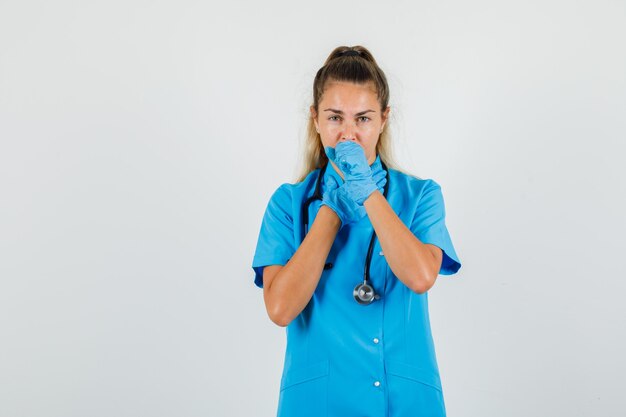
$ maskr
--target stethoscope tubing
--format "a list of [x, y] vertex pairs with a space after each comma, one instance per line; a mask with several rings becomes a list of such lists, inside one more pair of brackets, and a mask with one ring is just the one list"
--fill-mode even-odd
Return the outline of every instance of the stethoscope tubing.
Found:
[[[356, 286], [353, 292], [353, 296], [358, 303], [366, 305], [379, 298], [370, 283], [370, 267], [376, 235], [374, 230], [370, 239], [364, 269], [364, 281]], [[321, 168], [317, 178], [313, 195], [305, 200], [302, 206], [302, 232], [303, 240], [308, 232], [309, 218], [308, 212], [311, 203], [316, 200], [323, 200], [321, 189], [321, 181], [330, 162], [326, 162]], [[389, 173], [386, 166], [381, 160], [382, 167], [387, 173], [386, 178], [387, 180], [383, 191], [383, 195], [386, 199], [389, 185]], [[332, 268], [332, 263], [326, 263], [323, 269], [328, 269]]]

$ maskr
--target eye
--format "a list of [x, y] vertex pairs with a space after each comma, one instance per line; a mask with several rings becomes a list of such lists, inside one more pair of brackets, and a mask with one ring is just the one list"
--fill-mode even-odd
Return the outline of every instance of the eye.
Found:
[[328, 119], [332, 121], [333, 121], [337, 120], [334, 118], [339, 118], [339, 116], [335, 115], [331, 116], [328, 118]]
[[370, 118], [366, 116], [360, 116], [359, 119], [365, 119], [362, 121], [366, 121], [370, 120]]

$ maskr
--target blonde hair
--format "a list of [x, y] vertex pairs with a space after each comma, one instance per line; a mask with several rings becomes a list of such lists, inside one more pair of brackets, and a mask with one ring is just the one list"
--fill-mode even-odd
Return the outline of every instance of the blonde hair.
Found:
[[[321, 68], [317, 71], [313, 85], [313, 101], [312, 105], [318, 114], [318, 107], [325, 89], [326, 84], [331, 81], [348, 82], [363, 84], [370, 82], [374, 85], [382, 112], [387, 108], [389, 101], [389, 88], [385, 74], [378, 65], [370, 52], [365, 47], [358, 45], [353, 47], [339, 46], [332, 51]], [[320, 136], [316, 130], [314, 120], [311, 115], [308, 119], [302, 165], [296, 182], [302, 182], [310, 172], [325, 165], [328, 159], [324, 151]], [[400, 170], [393, 158], [392, 153], [391, 138], [387, 121], [376, 145], [376, 152], [387, 167]], [[350, 54], [344, 55], [347, 51], [355, 51]]]

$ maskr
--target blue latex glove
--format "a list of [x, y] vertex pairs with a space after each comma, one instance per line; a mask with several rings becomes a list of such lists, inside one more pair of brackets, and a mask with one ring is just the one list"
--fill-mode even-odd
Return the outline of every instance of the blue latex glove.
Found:
[[372, 164], [370, 168], [372, 172], [372, 177], [375, 182], [380, 193], [384, 195], [384, 187], [387, 181], [387, 172], [382, 167], [379, 159]]
[[[340, 229], [349, 224], [356, 223], [367, 214], [365, 209], [362, 205], [358, 205], [350, 196], [348, 193], [347, 184], [344, 182], [340, 187], [337, 181], [333, 176], [329, 176], [325, 185], [325, 190], [322, 201], [322, 205], [326, 205], [332, 209], [337, 215], [341, 222]], [[331, 166], [326, 169], [333, 169]]]
[[369, 165], [363, 149], [359, 144], [353, 141], [344, 141], [337, 144], [335, 148], [327, 147], [325, 149], [326, 154], [336, 165], [343, 172], [346, 184], [346, 191], [353, 201], [360, 205], [375, 191], [378, 189], [377, 182], [374, 178], [372, 170]]
[[[334, 177], [330, 175], [324, 185], [324, 190], [322, 204], [330, 207], [337, 215], [342, 223], [340, 228], [346, 225], [358, 222], [368, 214], [363, 205], [358, 205], [352, 198], [349, 193], [349, 183], [345, 182], [339, 185]], [[373, 174], [372, 176], [376, 184], [378, 190], [383, 193], [386, 182], [386, 171], [382, 169], [382, 165], [378, 161], [372, 165]], [[326, 169], [333, 169], [331, 166]]]

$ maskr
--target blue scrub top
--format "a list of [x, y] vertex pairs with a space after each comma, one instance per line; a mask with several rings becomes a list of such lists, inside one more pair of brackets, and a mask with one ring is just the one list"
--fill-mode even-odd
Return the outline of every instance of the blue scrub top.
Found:
[[[360, 222], [340, 228], [326, 260], [334, 265], [323, 271], [318, 285], [307, 307], [286, 327], [287, 342], [278, 405], [278, 417], [335, 416], [386, 416], [390, 417], [417, 416], [445, 416], [445, 405], [429, 320], [428, 293], [416, 294], [396, 277], [387, 263], [377, 238], [375, 242], [370, 270], [370, 281], [381, 298], [368, 305], [360, 305], [353, 298], [353, 288], [363, 280], [365, 260], [373, 228], [367, 215]], [[421, 242], [434, 244], [444, 251], [439, 275], [453, 275], [461, 266], [446, 226], [444, 202], [440, 186], [433, 179], [420, 179], [390, 168], [387, 201], [402, 221]], [[263, 218], [252, 266], [255, 272], [255, 284], [261, 289], [263, 268], [268, 265], [285, 265], [303, 240], [301, 208], [305, 200], [314, 193], [315, 183], [320, 169], [315, 169], [301, 182], [294, 184], [283, 183], [271, 197]], [[322, 202], [318, 200], [311, 204], [309, 210], [309, 228], [313, 222]], [[323, 181], [332, 174], [340, 185], [344, 181], [330, 164], [326, 170]]]

